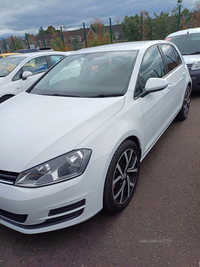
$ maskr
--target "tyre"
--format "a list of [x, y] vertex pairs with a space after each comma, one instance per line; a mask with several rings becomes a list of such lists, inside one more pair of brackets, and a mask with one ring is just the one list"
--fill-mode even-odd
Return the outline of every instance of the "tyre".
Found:
[[140, 164], [140, 154], [139, 150], [137, 146], [134, 142], [130, 140], [126, 140], [119, 146], [114, 155], [109, 166], [105, 182], [104, 191], [104, 195], [103, 199], [104, 209], [116, 213], [122, 210], [128, 205], [132, 198], [137, 184], [139, 172]]
[[180, 111], [179, 112], [176, 118], [177, 120], [182, 121], [186, 119], [189, 113], [189, 110], [191, 98], [191, 89], [188, 85], [187, 87], [184, 98], [183, 104]]

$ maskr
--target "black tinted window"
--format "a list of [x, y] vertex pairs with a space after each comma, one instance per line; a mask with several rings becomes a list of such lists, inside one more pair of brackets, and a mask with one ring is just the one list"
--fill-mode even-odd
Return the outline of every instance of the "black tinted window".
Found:
[[151, 78], [161, 78], [166, 75], [165, 67], [160, 53], [157, 46], [153, 46], [147, 51], [143, 59], [138, 77], [138, 80], [136, 85], [135, 96], [139, 95], [140, 93], [144, 91], [145, 85], [148, 79]]
[[173, 49], [175, 53], [176, 60], [178, 65], [182, 63], [182, 61], [180, 57], [180, 56], [174, 46]]
[[168, 68], [168, 72], [172, 71], [175, 68], [180, 64], [180, 59], [177, 54], [177, 52], [175, 55], [175, 51], [171, 45], [162, 45], [161, 48], [163, 52]]

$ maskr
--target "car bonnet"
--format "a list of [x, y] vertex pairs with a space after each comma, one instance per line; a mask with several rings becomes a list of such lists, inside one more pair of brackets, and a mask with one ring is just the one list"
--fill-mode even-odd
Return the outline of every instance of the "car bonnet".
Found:
[[8, 171], [20, 172], [44, 162], [74, 149], [86, 138], [113, 116], [123, 107], [124, 97], [106, 98], [79, 98], [50, 96], [34, 95], [25, 92], [16, 96], [0, 105], [0, 152], [0, 169]]
[[183, 55], [183, 57], [185, 61], [186, 64], [193, 64], [196, 60], [200, 60], [200, 55]]

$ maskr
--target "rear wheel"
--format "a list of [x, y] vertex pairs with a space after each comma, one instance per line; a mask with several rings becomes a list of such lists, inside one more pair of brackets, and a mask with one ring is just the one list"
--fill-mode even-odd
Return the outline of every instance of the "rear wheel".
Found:
[[140, 155], [139, 150], [137, 146], [134, 142], [130, 140], [125, 140], [119, 147], [116, 151], [111, 161], [107, 174], [105, 182], [104, 193], [104, 208], [112, 212], [119, 212], [125, 208], [128, 205], [132, 198], [137, 184], [139, 172], [140, 162]]
[[191, 98], [191, 89], [188, 85], [187, 87], [184, 98], [183, 104], [181, 109], [176, 118], [177, 120], [182, 121], [186, 119], [189, 113], [189, 110]]

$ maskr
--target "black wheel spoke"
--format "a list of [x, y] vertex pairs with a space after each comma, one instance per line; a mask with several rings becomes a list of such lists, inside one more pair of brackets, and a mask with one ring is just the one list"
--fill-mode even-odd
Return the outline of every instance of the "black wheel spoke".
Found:
[[124, 174], [119, 164], [117, 164], [117, 169], [119, 172], [122, 178], [124, 177]]
[[138, 171], [137, 167], [134, 166], [137, 166], [137, 158], [136, 156], [133, 162], [132, 166], [127, 169], [127, 172], [137, 172]]

